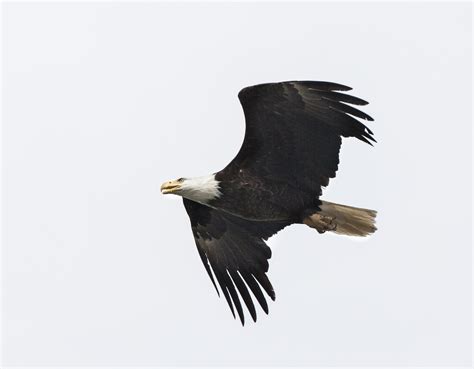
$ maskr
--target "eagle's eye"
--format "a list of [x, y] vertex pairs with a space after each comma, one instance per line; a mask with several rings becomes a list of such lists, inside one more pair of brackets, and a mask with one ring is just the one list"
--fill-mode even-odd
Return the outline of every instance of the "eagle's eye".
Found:
[[176, 181], [181, 182], [185, 181], [184, 180], [184, 178], [180, 178]]

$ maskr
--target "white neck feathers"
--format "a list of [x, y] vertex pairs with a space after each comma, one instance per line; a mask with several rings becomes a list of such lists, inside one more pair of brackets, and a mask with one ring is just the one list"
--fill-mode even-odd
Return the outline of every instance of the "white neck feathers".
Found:
[[219, 189], [219, 181], [216, 180], [214, 174], [211, 175], [193, 178], [186, 178], [181, 185], [180, 191], [180, 195], [191, 200], [204, 204], [206, 204], [211, 200], [220, 197], [221, 193]]

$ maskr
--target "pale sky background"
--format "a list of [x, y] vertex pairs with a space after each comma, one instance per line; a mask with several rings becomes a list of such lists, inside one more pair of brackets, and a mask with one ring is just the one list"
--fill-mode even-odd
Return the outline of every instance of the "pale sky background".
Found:
[[[334, 3], [288, 4], [37, 3], [3, 4], [3, 160], [2, 319], [3, 367], [17, 365], [388, 365], [471, 365], [471, 170], [471, 5], [467, 3]], [[269, 275], [278, 296], [267, 317], [260, 310], [257, 324], [234, 321], [224, 299], [218, 298], [196, 252], [189, 221], [180, 200], [160, 195], [159, 186], [164, 180], [207, 174], [221, 169], [235, 156], [244, 135], [244, 120], [236, 94], [242, 87], [258, 83], [294, 79], [334, 81], [354, 87], [353, 94], [371, 102], [364, 110], [377, 120], [369, 125], [379, 143], [373, 148], [354, 140], [343, 142], [340, 170], [323, 197], [327, 200], [379, 210], [378, 232], [365, 242], [315, 232], [300, 225], [288, 228], [269, 241], [273, 251]]]

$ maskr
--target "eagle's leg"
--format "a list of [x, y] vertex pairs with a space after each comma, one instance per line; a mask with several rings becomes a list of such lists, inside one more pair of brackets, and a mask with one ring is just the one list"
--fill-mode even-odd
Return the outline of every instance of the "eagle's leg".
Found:
[[336, 229], [337, 225], [335, 221], [335, 217], [326, 216], [319, 213], [315, 213], [303, 219], [303, 223], [307, 225], [312, 228], [314, 228], [321, 234], [327, 231], [333, 231]]

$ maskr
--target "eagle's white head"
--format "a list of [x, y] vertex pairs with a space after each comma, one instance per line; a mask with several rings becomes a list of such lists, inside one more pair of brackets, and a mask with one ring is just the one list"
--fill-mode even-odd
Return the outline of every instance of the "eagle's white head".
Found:
[[161, 192], [164, 194], [175, 194], [199, 203], [205, 204], [214, 199], [220, 197], [221, 193], [219, 187], [219, 181], [216, 180], [214, 174], [211, 175], [192, 178], [180, 178], [176, 180], [163, 183], [161, 187]]

